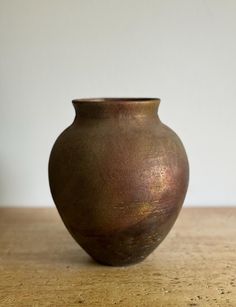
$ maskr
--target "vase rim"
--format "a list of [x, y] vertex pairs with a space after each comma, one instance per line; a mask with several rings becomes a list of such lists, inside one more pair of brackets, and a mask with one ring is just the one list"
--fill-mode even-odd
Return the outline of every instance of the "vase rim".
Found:
[[83, 104], [90, 103], [94, 104], [115, 103], [120, 103], [124, 104], [131, 103], [145, 103], [156, 102], [160, 103], [160, 99], [159, 98], [155, 98], [137, 97], [100, 97], [98, 98], [85, 98], [73, 99], [72, 102], [74, 104]]

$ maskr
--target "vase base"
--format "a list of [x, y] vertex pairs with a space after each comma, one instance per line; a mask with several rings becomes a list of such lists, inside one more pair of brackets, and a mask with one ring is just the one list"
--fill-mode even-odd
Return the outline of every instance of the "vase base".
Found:
[[140, 263], [145, 260], [148, 256], [145, 256], [141, 257], [132, 259], [120, 260], [111, 260], [113, 259], [107, 260], [99, 259], [92, 257], [91, 258], [97, 263], [104, 266], [119, 267], [125, 267], [134, 265]]

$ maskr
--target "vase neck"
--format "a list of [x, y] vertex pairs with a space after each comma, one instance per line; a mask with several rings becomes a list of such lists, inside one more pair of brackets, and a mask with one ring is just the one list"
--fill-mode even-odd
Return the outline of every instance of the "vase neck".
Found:
[[160, 99], [154, 98], [103, 98], [101, 99], [76, 99], [72, 101], [75, 109], [76, 114], [76, 118], [108, 118], [117, 117], [121, 118], [128, 117], [149, 117], [157, 118], [158, 108], [160, 103]]

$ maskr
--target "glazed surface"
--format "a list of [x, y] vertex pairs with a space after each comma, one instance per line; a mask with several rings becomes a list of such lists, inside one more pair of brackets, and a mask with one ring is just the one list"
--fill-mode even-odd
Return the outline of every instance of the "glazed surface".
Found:
[[141, 261], [149, 255], [160, 243], [168, 233], [175, 221], [182, 206], [188, 185], [188, 163], [185, 151], [179, 137], [169, 128], [162, 124], [155, 112], [159, 104], [155, 102], [136, 107], [132, 104], [112, 107], [108, 104], [95, 106], [85, 107], [75, 105], [76, 115], [74, 123], [61, 134], [52, 149], [49, 166], [49, 176], [51, 191], [58, 210], [68, 230], [79, 244], [97, 261], [109, 265], [125, 265]]

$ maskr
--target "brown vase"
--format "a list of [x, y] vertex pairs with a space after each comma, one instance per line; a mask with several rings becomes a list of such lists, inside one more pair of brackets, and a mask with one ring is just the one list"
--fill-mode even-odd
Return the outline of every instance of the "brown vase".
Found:
[[73, 237], [88, 254], [97, 261], [104, 264], [118, 266], [136, 263], [146, 258], [160, 243], [165, 237], [173, 225], [182, 206], [187, 190], [189, 173], [188, 160], [183, 146], [177, 135], [169, 128], [161, 122], [157, 114], [160, 100], [151, 98], [108, 98], [104, 99], [78, 99], [73, 101], [76, 114], [74, 122], [59, 136], [54, 145], [49, 159], [49, 181], [52, 195], [62, 220]]

